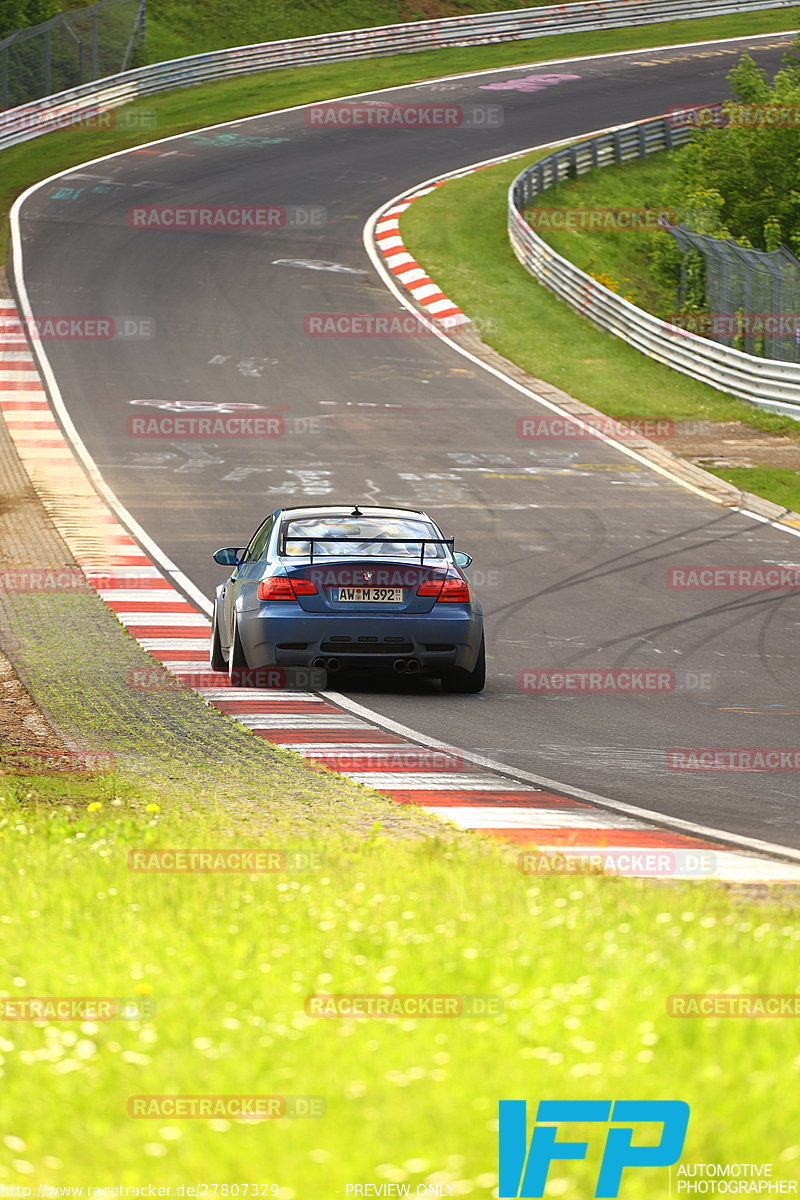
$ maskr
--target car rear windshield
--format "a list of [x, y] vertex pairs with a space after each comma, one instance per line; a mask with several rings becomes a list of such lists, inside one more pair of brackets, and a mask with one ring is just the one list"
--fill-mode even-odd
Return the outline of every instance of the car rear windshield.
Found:
[[[313, 539], [313, 556], [407, 558], [421, 560], [423, 548], [422, 539], [436, 539], [442, 536], [429, 522], [402, 518], [362, 518], [315, 517], [286, 521], [283, 531], [284, 538]], [[287, 556], [308, 557], [311, 552], [311, 540], [287, 541], [283, 550]], [[445, 561], [447, 557], [447, 546], [434, 544], [424, 546], [424, 561]], [[326, 541], [326, 535], [335, 540]], [[391, 539], [377, 541], [372, 539]]]

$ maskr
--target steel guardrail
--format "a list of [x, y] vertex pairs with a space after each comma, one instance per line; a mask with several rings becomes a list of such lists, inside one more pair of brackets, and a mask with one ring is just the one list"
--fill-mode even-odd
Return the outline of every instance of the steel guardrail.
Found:
[[615, 165], [688, 143], [692, 130], [669, 116], [655, 120], [635, 123], [558, 150], [530, 166], [514, 179], [508, 193], [508, 233], [513, 250], [520, 263], [541, 283], [600, 328], [612, 333], [643, 353], [688, 376], [758, 406], [800, 417], [800, 365], [756, 357], [697, 335], [646, 312], [607, 287], [554, 250], [527, 222], [523, 214], [535, 198], [563, 179], [576, 177], [594, 168]]
[[586, 32], [681, 19], [707, 17], [796, 7], [796, 0], [599, 0], [588, 2], [481, 14], [346, 31], [225, 49], [141, 67], [0, 112], [0, 150], [146, 96], [171, 89], [280, 68], [354, 60], [442, 48], [501, 43], [563, 33]]

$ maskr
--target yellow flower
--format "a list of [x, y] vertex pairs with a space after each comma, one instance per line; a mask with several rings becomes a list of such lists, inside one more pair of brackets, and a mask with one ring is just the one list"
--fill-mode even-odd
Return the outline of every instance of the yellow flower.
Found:
[[96, 801], [90, 803], [87, 807], [87, 812], [96, 812], [102, 809], [102, 802]]
[[151, 803], [145, 806], [145, 811], [148, 813], [159, 813], [161, 810], [159, 804]]

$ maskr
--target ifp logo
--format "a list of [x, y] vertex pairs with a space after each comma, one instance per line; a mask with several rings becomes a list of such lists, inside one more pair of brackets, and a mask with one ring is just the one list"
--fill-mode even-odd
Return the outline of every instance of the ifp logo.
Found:
[[[574, 1101], [540, 1101], [530, 1144], [527, 1139], [526, 1101], [499, 1101], [499, 1198], [543, 1198], [551, 1162], [585, 1159], [589, 1142], [556, 1140], [560, 1123], [599, 1123], [617, 1126], [608, 1129], [594, 1196], [606, 1200], [617, 1197], [624, 1169], [635, 1167], [669, 1167], [678, 1160], [683, 1149], [690, 1112], [689, 1105], [682, 1101], [615, 1101]], [[663, 1125], [660, 1139], [656, 1145], [633, 1145], [634, 1124], [653, 1123]]]

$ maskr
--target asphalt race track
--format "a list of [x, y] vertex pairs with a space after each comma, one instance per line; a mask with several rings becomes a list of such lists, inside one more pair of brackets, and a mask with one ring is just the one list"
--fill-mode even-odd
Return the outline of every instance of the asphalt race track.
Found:
[[[219, 545], [244, 544], [262, 517], [278, 504], [353, 500], [425, 507], [476, 558], [472, 573], [486, 609], [490, 680], [482, 697], [447, 697], [426, 681], [352, 688], [351, 698], [410, 728], [516, 767], [665, 814], [800, 848], [797, 773], [687, 773], [668, 770], [666, 752], [677, 747], [792, 747], [797, 730], [798, 595], [787, 591], [675, 591], [666, 576], [673, 566], [789, 564], [800, 562], [798, 539], [702, 499], [600, 441], [523, 441], [516, 436], [517, 419], [546, 412], [433, 337], [316, 337], [306, 334], [306, 316], [323, 312], [396, 313], [399, 307], [375, 273], [361, 240], [365, 220], [391, 197], [434, 175], [501, 154], [726, 96], [725, 74], [745, 47], [765, 66], [777, 67], [787, 34], [762, 39], [511, 69], [391, 91], [392, 102], [503, 106], [500, 128], [352, 129], [310, 127], [302, 110], [253, 119], [99, 162], [40, 187], [22, 210], [23, 271], [36, 318], [68, 314], [154, 322], [153, 338], [49, 341], [46, 351], [71, 417], [106, 481], [136, 520], [207, 596], [222, 576], [209, 557]], [[263, 232], [132, 229], [128, 214], [136, 205], [297, 205], [325, 211], [326, 221]], [[129, 436], [129, 417], [167, 414], [176, 405], [252, 404], [286, 419], [285, 437], [165, 440]], [[599, 666], [675, 670], [686, 687], [669, 693], [644, 695], [540, 695], [519, 690], [520, 669]], [[534, 92], [484, 87], [530, 76], [573, 75]]]

